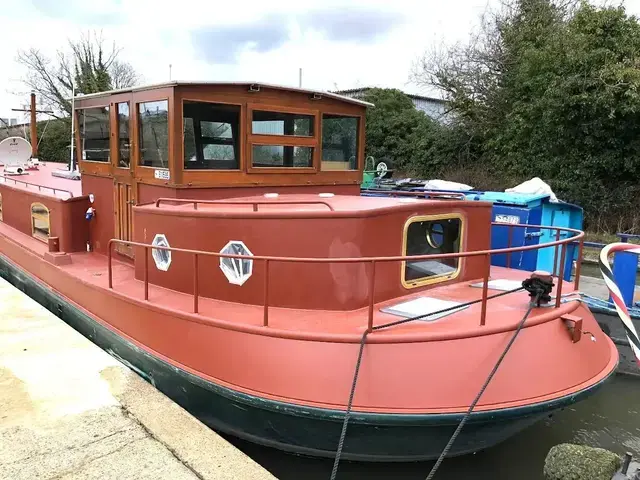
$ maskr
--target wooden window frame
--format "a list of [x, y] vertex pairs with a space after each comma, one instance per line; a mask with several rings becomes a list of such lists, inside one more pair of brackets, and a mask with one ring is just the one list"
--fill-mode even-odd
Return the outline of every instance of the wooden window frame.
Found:
[[[46, 243], [51, 235], [50, 210], [47, 206], [40, 202], [33, 202], [30, 207], [30, 215], [31, 221], [32, 237], [38, 240], [42, 241]], [[35, 224], [34, 219], [38, 219], [42, 220], [45, 219], [45, 215], [40, 213], [34, 214], [33, 209], [35, 205], [40, 205], [46, 210], [46, 217], [47, 225], [49, 233], [46, 238], [40, 234], [36, 234]]]
[[109, 161], [103, 162], [91, 160], [86, 160], [82, 158], [83, 149], [82, 144], [81, 126], [78, 113], [87, 109], [100, 108], [109, 108], [109, 138], [111, 138], [111, 104], [105, 103], [105, 99], [101, 98], [99, 102], [90, 102], [85, 105], [79, 106], [74, 108], [75, 133], [74, 135], [76, 143], [76, 157], [81, 173], [86, 173], [94, 175], [107, 176], [111, 176], [111, 165], [113, 160], [111, 157], [111, 147], [109, 153]]
[[[170, 172], [170, 182], [172, 177], [171, 158], [171, 143], [170, 139], [171, 131], [171, 122], [172, 120], [170, 112], [172, 103], [172, 99], [168, 96], [162, 96], [162, 98], [142, 99], [135, 99], [134, 103], [135, 107], [136, 125], [136, 130], [134, 134], [136, 138], [136, 163], [135, 168], [141, 172], [145, 170], [151, 172], [151, 177], [155, 179], [155, 170], [166, 170]], [[142, 144], [141, 137], [141, 133], [142, 123], [139, 109], [140, 105], [145, 103], [162, 102], [167, 102], [167, 167], [158, 167], [146, 165], [140, 163], [143, 159], [142, 153], [140, 149]]]
[[[114, 153], [112, 160], [113, 168], [120, 173], [131, 172], [134, 157], [133, 152], [133, 145], [135, 144], [132, 138], [132, 128], [133, 119], [132, 102], [130, 98], [124, 99], [115, 98], [111, 104], [113, 112], [113, 124], [115, 127], [113, 134], [114, 140], [112, 145], [112, 149]], [[119, 165], [121, 152], [120, 151], [120, 125], [118, 108], [120, 104], [127, 104], [129, 109], [128, 129], [129, 141], [129, 167], [124, 167]]]
[[324, 172], [330, 172], [334, 171], [343, 172], [356, 172], [360, 170], [360, 156], [361, 151], [364, 147], [362, 140], [361, 132], [364, 121], [362, 115], [354, 114], [347, 114], [340, 111], [326, 110], [322, 110], [320, 113], [320, 126], [319, 137], [320, 153], [322, 153], [322, 132], [323, 124], [322, 120], [325, 115], [330, 115], [354, 118], [357, 120], [357, 126], [356, 157], [355, 168], [351, 169], [351, 168], [344, 170], [322, 170], [322, 155], [320, 155], [319, 162], [319, 171]]
[[[424, 221], [428, 221], [454, 219], [460, 219], [459, 250], [455, 253], [460, 253], [464, 247], [466, 230], [465, 225], [465, 217], [460, 213], [447, 213], [445, 214], [419, 215], [410, 217], [405, 223], [403, 231], [402, 250], [402, 256], [407, 256], [407, 238], [408, 230], [411, 224]], [[434, 284], [450, 281], [455, 279], [461, 274], [464, 257], [458, 257], [458, 263], [455, 271], [447, 274], [442, 274], [409, 281], [406, 280], [406, 260], [401, 262], [401, 280], [402, 286], [406, 289], [411, 289]]]
[[[245, 157], [246, 173], [263, 173], [267, 174], [274, 173], [317, 173], [319, 169], [319, 151], [320, 113], [319, 109], [309, 109], [258, 103], [247, 103], [246, 125], [247, 131], [247, 137]], [[314, 136], [302, 136], [259, 134], [252, 134], [253, 110], [309, 115], [315, 119], [313, 124]], [[274, 146], [313, 147], [311, 167], [253, 167], [253, 149], [253, 145]]]
[[[193, 98], [188, 98], [182, 97], [180, 103], [180, 123], [179, 121], [181, 135], [180, 136], [180, 149], [179, 165], [183, 175], [195, 175], [200, 172], [227, 173], [237, 173], [245, 170], [245, 156], [244, 140], [246, 124], [245, 118], [246, 110], [243, 103], [214, 100], [205, 100]], [[238, 168], [234, 169], [186, 169], [184, 166], [184, 101], [195, 103], [205, 103], [217, 105], [225, 105], [239, 107], [238, 142]]]

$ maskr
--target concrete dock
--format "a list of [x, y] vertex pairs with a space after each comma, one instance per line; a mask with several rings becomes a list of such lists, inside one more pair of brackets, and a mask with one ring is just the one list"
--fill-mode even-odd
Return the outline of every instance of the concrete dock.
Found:
[[0, 278], [0, 479], [119, 479], [186, 479], [238, 479], [249, 480], [275, 479], [271, 474], [123, 365], [34, 301]]

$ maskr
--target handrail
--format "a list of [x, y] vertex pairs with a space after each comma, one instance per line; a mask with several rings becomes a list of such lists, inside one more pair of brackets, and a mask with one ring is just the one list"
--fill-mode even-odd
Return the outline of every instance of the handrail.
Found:
[[189, 204], [193, 204], [195, 210], [197, 210], [197, 204], [237, 205], [252, 205], [254, 213], [258, 211], [258, 205], [313, 205], [317, 204], [327, 206], [330, 211], [334, 211], [333, 207], [326, 201], [277, 201], [253, 200], [245, 201], [223, 200], [209, 200], [189, 199], [167, 198], [162, 198], [156, 199], [155, 206], [158, 208], [162, 202]]
[[383, 194], [388, 197], [395, 197], [404, 196], [414, 198], [422, 198], [426, 199], [435, 198], [450, 199], [465, 200], [466, 198], [465, 194], [460, 192], [449, 192], [430, 190], [402, 191], [398, 191], [381, 189], [365, 189], [360, 191], [363, 194]]
[[68, 194], [72, 198], [74, 197], [72, 192], [68, 190], [41, 185], [12, 178], [5, 175], [0, 175], [0, 179], [13, 181], [16, 185], [19, 183], [27, 186], [31, 186], [38, 187], [39, 192], [43, 188], [54, 191], [53, 192], [55, 196], [57, 192], [63, 192]]
[[[193, 268], [193, 297], [194, 313], [198, 313], [199, 292], [198, 285], [198, 257], [202, 255], [216, 258], [249, 259], [253, 261], [264, 262], [265, 267], [263, 317], [263, 326], [268, 327], [270, 267], [271, 262], [300, 263], [369, 263], [371, 267], [371, 276], [369, 285], [367, 330], [371, 332], [373, 327], [376, 263], [389, 262], [460, 258], [484, 256], [486, 268], [483, 277], [480, 326], [485, 326], [488, 296], [488, 283], [490, 272], [492, 255], [506, 254], [510, 257], [512, 253], [553, 247], [561, 249], [561, 262], [556, 276], [556, 262], [552, 274], [556, 277], [558, 283], [556, 292], [555, 307], [560, 308], [566, 255], [566, 250], [570, 244], [579, 241], [579, 261], [583, 253], [584, 232], [572, 228], [521, 224], [494, 223], [491, 224], [515, 228], [525, 228], [532, 227], [557, 231], [555, 240], [544, 244], [515, 247], [510, 246], [512, 235], [509, 235], [509, 244], [507, 248], [453, 253], [409, 256], [363, 257], [321, 258], [287, 257], [232, 254], [154, 245], [145, 243], [115, 239], [109, 240], [107, 248], [108, 264], [108, 287], [113, 290], [112, 257], [112, 245], [119, 244], [144, 248], [144, 299], [148, 302], [148, 261], [149, 249], [166, 250], [194, 255]], [[578, 289], [580, 272], [580, 260], [576, 266], [575, 288]], [[561, 231], [575, 234], [563, 240], [559, 239]]]

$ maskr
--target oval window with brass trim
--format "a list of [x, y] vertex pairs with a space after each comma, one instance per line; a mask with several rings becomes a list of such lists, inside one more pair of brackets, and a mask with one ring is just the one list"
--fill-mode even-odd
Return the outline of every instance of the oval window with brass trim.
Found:
[[50, 226], [49, 209], [41, 203], [32, 203], [31, 209], [32, 236], [45, 242], [48, 240], [50, 233]]

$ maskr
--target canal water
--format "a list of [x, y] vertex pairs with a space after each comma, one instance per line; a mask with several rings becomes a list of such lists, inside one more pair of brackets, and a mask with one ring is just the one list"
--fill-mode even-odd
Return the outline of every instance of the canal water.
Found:
[[[552, 446], [566, 442], [602, 447], [620, 453], [631, 452], [636, 460], [640, 457], [640, 379], [617, 375], [595, 394], [580, 402], [527, 429], [496, 447], [475, 454], [445, 460], [435, 476], [437, 480], [469, 479], [488, 480], [539, 480], [543, 478], [542, 471], [546, 455]], [[281, 480], [329, 480], [333, 462], [329, 460], [298, 457], [227, 437], [233, 443]], [[340, 465], [338, 480], [373, 479], [416, 480], [426, 478], [433, 463], [426, 462], [407, 464], [363, 464], [344, 462]]]

